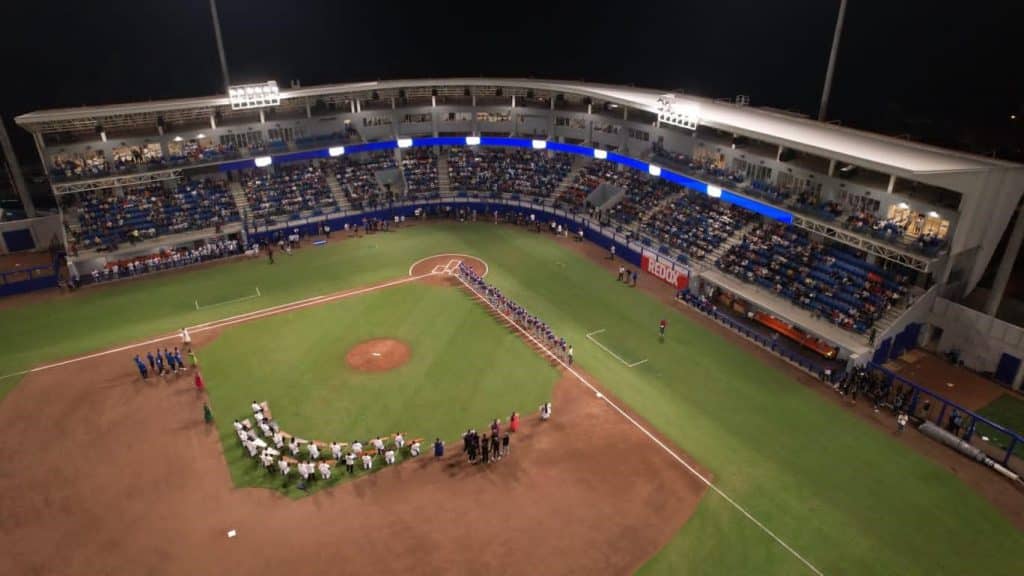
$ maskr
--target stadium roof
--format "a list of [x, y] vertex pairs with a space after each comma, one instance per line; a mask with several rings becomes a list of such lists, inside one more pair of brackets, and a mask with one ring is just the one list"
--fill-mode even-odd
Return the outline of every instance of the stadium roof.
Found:
[[[884, 172], [900, 174], [942, 174], [983, 171], [995, 168], [1022, 168], [1018, 164], [936, 147], [797, 117], [776, 111], [742, 106], [678, 93], [671, 93], [676, 104], [696, 107], [700, 124], [728, 132]], [[665, 91], [641, 88], [570, 81], [500, 78], [439, 78], [334, 84], [281, 90], [282, 105], [289, 100], [403, 89], [454, 87], [497, 87], [548, 92], [584, 96], [656, 113]], [[46, 125], [69, 122], [80, 125], [84, 122], [99, 123], [105, 118], [130, 116], [141, 117], [193, 110], [208, 113], [217, 108], [230, 106], [227, 95], [88, 107], [66, 108], [32, 112], [17, 117], [16, 122], [30, 131], [46, 131]]]

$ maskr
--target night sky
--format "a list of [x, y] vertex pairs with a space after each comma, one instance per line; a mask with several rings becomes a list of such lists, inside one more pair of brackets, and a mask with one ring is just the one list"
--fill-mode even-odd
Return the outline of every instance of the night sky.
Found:
[[[592, 1], [552, 8], [553, 2], [442, 2], [420, 3], [293, 0], [219, 0], [220, 13], [232, 82], [299, 79], [304, 85], [392, 78], [494, 75], [578, 79], [683, 90], [712, 98], [748, 94], [753, 104], [816, 114], [839, 0], [621, 2], [604, 6]], [[850, 0], [829, 117], [849, 125], [1021, 160], [1022, 120], [1010, 121], [1011, 113], [1024, 117], [1020, 29], [1024, 10], [1009, 0], [949, 3], [908, 0]], [[10, 122], [13, 116], [33, 109], [216, 94], [221, 84], [207, 0], [109, 0], [105, 2], [18, 2], [5, 6], [0, 42], [7, 66], [0, 109], [25, 161], [34, 161], [30, 140]]]

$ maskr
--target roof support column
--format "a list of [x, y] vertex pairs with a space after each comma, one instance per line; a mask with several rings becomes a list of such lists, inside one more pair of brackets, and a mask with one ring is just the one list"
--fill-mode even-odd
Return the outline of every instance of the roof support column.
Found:
[[887, 188], [887, 193], [890, 195], [894, 193], [895, 186], [896, 180], [896, 175], [890, 175]]
[[3, 119], [0, 116], [0, 146], [5, 159], [9, 176], [21, 202], [23, 208], [28, 218], [33, 218], [37, 215], [32, 200], [14, 150], [9, 139]]
[[1024, 218], [1020, 206], [1018, 205], [1016, 220], [994, 280], [992, 289], [985, 304], [984, 313], [995, 317], [1005, 293], [1005, 289], [1024, 238]]

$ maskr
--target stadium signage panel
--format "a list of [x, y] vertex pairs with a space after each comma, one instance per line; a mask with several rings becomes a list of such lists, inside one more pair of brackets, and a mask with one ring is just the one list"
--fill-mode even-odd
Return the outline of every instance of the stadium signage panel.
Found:
[[687, 288], [689, 279], [687, 271], [674, 268], [673, 266], [652, 258], [647, 255], [642, 256], [641, 266], [643, 270], [669, 284], [674, 286], [678, 290], [682, 290]]

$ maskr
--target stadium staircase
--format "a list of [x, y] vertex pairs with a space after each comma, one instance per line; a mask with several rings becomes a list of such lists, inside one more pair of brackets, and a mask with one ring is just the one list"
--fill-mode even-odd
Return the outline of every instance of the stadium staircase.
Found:
[[348, 210], [350, 205], [342, 185], [338, 180], [336, 174], [329, 174], [326, 180], [333, 197], [340, 210]]
[[229, 190], [233, 199], [239, 214], [244, 218], [249, 212], [249, 204], [244, 190], [239, 182], [235, 181], [231, 181], [229, 184]]
[[450, 175], [447, 150], [442, 148], [437, 157], [438, 184], [440, 195], [445, 196], [450, 195], [451, 191]]
[[728, 238], [712, 252], [707, 255], [706, 262], [709, 266], [713, 266], [729, 249], [741, 242], [743, 238], [757, 223], [753, 222], [740, 229]]
[[564, 195], [565, 191], [571, 188], [576, 179], [579, 174], [588, 163], [587, 159], [581, 156], [574, 157], [573, 164], [569, 172], [562, 180], [556, 188], [552, 195], [555, 202], [561, 201]]

